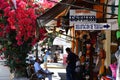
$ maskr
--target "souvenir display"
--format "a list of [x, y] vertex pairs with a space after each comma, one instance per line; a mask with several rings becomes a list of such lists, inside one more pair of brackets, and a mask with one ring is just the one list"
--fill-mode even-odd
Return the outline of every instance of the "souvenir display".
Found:
[[[96, 77], [97, 80], [98, 75], [102, 75], [104, 72], [104, 61], [106, 57], [106, 54], [103, 48], [103, 42], [104, 44], [103, 40], [105, 40], [105, 35], [103, 31], [100, 31], [96, 32], [96, 35], [95, 32], [93, 33], [93, 32], [82, 31], [80, 37], [80, 39], [82, 43], [81, 50], [82, 54], [80, 58], [81, 62], [82, 65], [84, 66], [83, 73], [80, 73], [84, 75], [82, 76], [84, 80], [93, 80], [93, 77]], [[95, 76], [92, 74], [95, 73]], [[93, 36], [95, 34], [94, 38]], [[96, 51], [97, 48], [97, 53]]]
[[120, 31], [119, 29], [116, 33], [116, 34], [118, 45], [120, 45]]
[[116, 79], [116, 75], [117, 67], [117, 63], [116, 62], [112, 64], [110, 64], [110, 68], [112, 72], [112, 76], [115, 80]]
[[116, 80], [120, 80], [120, 45], [118, 49], [115, 53], [115, 55], [117, 59], [117, 69]]

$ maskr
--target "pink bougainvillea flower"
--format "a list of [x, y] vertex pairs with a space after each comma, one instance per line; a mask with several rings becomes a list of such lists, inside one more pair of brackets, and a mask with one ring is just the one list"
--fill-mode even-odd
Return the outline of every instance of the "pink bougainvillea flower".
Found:
[[21, 36], [19, 35], [17, 35], [16, 38], [16, 40], [21, 40]]
[[34, 38], [31, 44], [33, 45], [31, 46], [35, 45], [38, 40], [37, 38]]
[[2, 4], [4, 1], [5, 0], [0, 0], [0, 4]]
[[4, 24], [2, 23], [0, 23], [0, 28], [3, 29], [4, 29]]
[[3, 32], [0, 32], [0, 37], [3, 37]]
[[9, 33], [11, 29], [10, 26], [7, 25], [5, 28], [5, 32], [8, 33]]
[[[2, 1], [0, 4], [0, 9], [3, 9], [10, 6], [7, 1], [3, 0]], [[0, 1], [1, 1], [2, 0], [0, 0]]]
[[27, 41], [29, 38], [27, 35], [24, 37], [24, 41]]
[[21, 41], [17, 41], [17, 45], [19, 45], [19, 46], [23, 44], [23, 42]]
[[28, 6], [34, 7], [34, 3], [33, 5], [34, 1], [33, 0], [29, 0], [27, 4], [28, 4]]
[[23, 1], [22, 0], [18, 3], [18, 7], [24, 9], [25, 9], [27, 4]]
[[39, 4], [34, 4], [33, 6], [34, 8], [38, 8], [39, 6]]
[[45, 28], [40, 28], [39, 32], [40, 34], [40, 40], [42, 40], [47, 36], [45, 35], [47, 32]]
[[28, 17], [28, 14], [26, 14], [26, 10], [20, 9], [22, 8], [17, 8], [16, 13], [16, 19], [19, 19], [17, 20], [22, 19]]
[[12, 28], [10, 29], [15, 29], [17, 28], [13, 25], [9, 26]]
[[8, 14], [10, 11], [11, 7], [9, 6], [10, 7], [6, 7], [4, 10], [4, 16], [8, 16]]
[[[44, 1], [46, 2], [42, 4], [46, 4], [47, 3], [47, 5], [44, 5], [46, 6], [39, 4], [41, 3], [34, 3], [34, 0], [16, 0], [16, 7], [18, 8], [14, 8], [14, 4], [12, 0], [0, 0], [0, 3], [2, 3], [0, 6], [0, 10], [1, 8], [4, 13], [4, 15], [2, 13], [0, 16], [3, 16], [7, 17], [6, 22], [8, 23], [3, 26], [2, 25], [1, 29], [5, 28], [3, 29], [6, 30], [3, 35], [10, 34], [8, 33], [12, 31], [9, 30], [15, 30], [16, 34], [15, 39], [17, 40], [17, 44], [19, 45], [24, 44], [24, 42], [30, 39], [32, 39], [30, 40], [34, 42], [32, 43], [36, 42], [33, 40], [31, 40], [35, 38], [36, 34], [35, 35], [36, 31], [37, 23], [36, 21], [37, 17], [44, 13], [46, 8], [48, 7], [52, 7], [53, 5], [53, 3], [49, 2], [46, 0]], [[44, 39], [46, 37], [45, 33], [46, 35], [46, 31], [45, 29], [41, 29], [39, 32], [41, 36], [41, 39], [40, 40]], [[1, 33], [0, 33], [1, 36], [3, 34]], [[44, 7], [41, 7], [42, 6]]]
[[11, 10], [8, 14], [8, 17], [15, 17], [15, 13], [16, 14], [15, 10]]
[[10, 26], [16, 25], [15, 24], [15, 19], [12, 17], [10, 17], [6, 20], [8, 21]]

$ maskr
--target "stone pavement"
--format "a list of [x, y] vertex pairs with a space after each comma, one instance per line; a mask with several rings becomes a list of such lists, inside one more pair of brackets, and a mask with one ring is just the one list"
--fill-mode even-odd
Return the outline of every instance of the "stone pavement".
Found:
[[49, 71], [54, 72], [53, 79], [54, 80], [66, 80], [66, 69], [64, 68], [66, 68], [65, 64], [64, 66], [62, 62], [57, 62], [59, 63], [47, 63], [48, 70], [51, 70]]
[[0, 63], [0, 80], [10, 80], [10, 75], [9, 68], [6, 66], [2, 66]]
[[64, 69], [60, 69], [56, 68], [58, 69], [52, 68], [48, 68], [50, 71], [54, 72], [53, 77], [52, 79], [55, 80], [66, 80], [66, 70]]
[[[56, 63], [47, 63], [47, 67], [50, 68], [61, 69], [65, 69], [67, 67], [60, 62]], [[41, 66], [43, 66], [42, 64]]]
[[[53, 77], [52, 79], [55, 80], [66, 80], [66, 76], [65, 75], [66, 73], [65, 66], [60, 63], [48, 63], [47, 67], [48, 65], [48, 70], [51, 70], [49, 71], [54, 72]], [[1, 64], [0, 65], [0, 80], [10, 80], [10, 75], [9, 68], [8, 67]], [[18, 78], [16, 79], [12, 79], [15, 80], [30, 80], [26, 78]], [[48, 78], [44, 79], [47, 80], [47, 79]], [[0, 61], [0, 63], [1, 63], [1, 62]]]
[[[48, 70], [52, 72], [54, 72], [52, 79], [53, 80], [66, 80], [66, 68], [65, 70], [66, 66], [61, 63], [63, 62], [59, 62], [57, 63], [47, 63]], [[41, 65], [42, 67], [44, 66], [42, 65]], [[47, 80], [47, 79], [46, 78], [46, 80]]]

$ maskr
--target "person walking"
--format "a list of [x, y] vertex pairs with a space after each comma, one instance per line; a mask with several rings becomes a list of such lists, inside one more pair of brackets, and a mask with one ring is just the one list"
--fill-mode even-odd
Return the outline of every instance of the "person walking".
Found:
[[66, 51], [68, 54], [66, 61], [67, 62], [66, 73], [66, 80], [76, 80], [76, 71], [75, 73], [76, 62], [78, 58], [78, 56], [74, 53], [72, 52], [70, 48], [66, 48]]

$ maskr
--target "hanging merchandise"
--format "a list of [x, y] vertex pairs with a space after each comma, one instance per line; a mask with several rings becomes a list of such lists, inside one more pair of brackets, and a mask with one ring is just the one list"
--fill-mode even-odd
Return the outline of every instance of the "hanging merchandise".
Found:
[[[120, 30], [120, 5], [118, 5], [118, 26]], [[118, 40], [120, 37], [120, 31], [117, 31], [116, 36]], [[120, 4], [120, 0], [119, 0], [119, 4]]]
[[117, 58], [117, 64], [118, 62], [117, 66], [117, 69], [116, 80], [120, 80], [120, 45], [119, 48], [115, 53], [115, 57]]
[[116, 32], [116, 36], [119, 43], [120, 39], [120, 0], [119, 0], [118, 9], [118, 26], [119, 30]]
[[105, 73], [105, 65], [104, 65], [106, 57], [106, 53], [104, 49], [101, 48], [99, 52], [99, 58], [98, 56], [99, 60], [98, 62], [99, 66], [99, 71], [98, 78], [101, 78]]
[[100, 31], [97, 36], [96, 47], [95, 48], [95, 52], [99, 52], [100, 49], [103, 48], [103, 43], [105, 42], [103, 42], [106, 38], [106, 36], [104, 32], [105, 31]]
[[112, 74], [113, 79], [116, 80], [116, 75], [117, 67], [117, 63], [115, 62], [112, 64], [110, 64], [110, 67]]
[[117, 39], [120, 39], [120, 31], [117, 31], [116, 34]]
[[[111, 13], [114, 14], [115, 12], [115, 0], [113, 0], [112, 3], [111, 9]], [[113, 16], [115, 15], [111, 15], [111, 18], [115, 17]]]
[[120, 0], [119, 0], [118, 9], [118, 24], [120, 30]]

